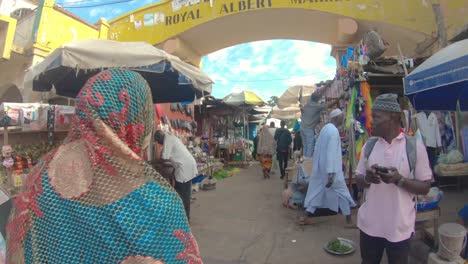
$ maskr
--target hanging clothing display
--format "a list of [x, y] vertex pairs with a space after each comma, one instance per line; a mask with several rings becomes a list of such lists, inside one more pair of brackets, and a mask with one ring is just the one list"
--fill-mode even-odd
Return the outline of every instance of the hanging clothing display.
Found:
[[425, 112], [421, 112], [416, 115], [417, 122], [423, 136], [426, 147], [437, 148], [442, 146], [440, 133], [438, 119], [434, 113], [430, 113], [428, 117]]
[[465, 126], [463, 129], [462, 134], [463, 138], [462, 143], [463, 141], [463, 147], [465, 159], [463, 160], [466, 162], [468, 162], [468, 126]]
[[452, 120], [451, 113], [447, 112], [443, 112], [442, 115], [442, 126], [443, 128], [441, 136], [442, 144], [445, 153], [447, 153], [452, 150], [456, 148], [456, 145], [454, 133], [454, 125]]

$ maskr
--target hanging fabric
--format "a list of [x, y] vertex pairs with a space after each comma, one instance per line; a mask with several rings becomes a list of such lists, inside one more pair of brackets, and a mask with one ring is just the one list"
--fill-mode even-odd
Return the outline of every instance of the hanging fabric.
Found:
[[371, 87], [368, 82], [362, 82], [360, 86], [361, 90], [361, 94], [362, 96], [365, 100], [365, 124], [368, 134], [371, 134], [372, 118], [372, 111], [371, 111], [373, 103], [370, 91], [371, 91]]
[[353, 87], [352, 89], [351, 96], [348, 106], [346, 115], [346, 128], [348, 128], [351, 126], [352, 122], [353, 119], [354, 121], [355, 109], [356, 105], [357, 91], [356, 87]]

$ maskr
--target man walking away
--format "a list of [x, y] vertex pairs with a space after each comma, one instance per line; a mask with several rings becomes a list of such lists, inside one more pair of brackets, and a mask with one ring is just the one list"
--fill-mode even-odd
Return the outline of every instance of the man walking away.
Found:
[[365, 189], [365, 200], [359, 209], [357, 225], [360, 230], [360, 245], [362, 264], [380, 264], [385, 249], [389, 264], [408, 264], [409, 242], [414, 232], [416, 213], [416, 201], [417, 195], [426, 195], [430, 188], [430, 181], [432, 177], [432, 173], [424, 144], [414, 138], [405, 136], [400, 130], [401, 109], [396, 94], [384, 94], [377, 97], [372, 109], [372, 129], [373, 137], [367, 141], [361, 153], [361, 157], [356, 170], [356, 179], [359, 186]]
[[280, 171], [281, 173], [281, 177], [279, 178], [283, 179], [285, 175], [285, 169], [287, 168], [288, 162], [290, 144], [292, 143], [292, 137], [290, 131], [285, 128], [286, 124], [285, 121], [281, 121], [280, 125], [282, 127], [276, 130], [274, 138], [277, 143], [277, 158], [279, 162]]
[[175, 136], [167, 134], [160, 130], [156, 130], [154, 137], [155, 141], [164, 146], [161, 155], [161, 159], [170, 160], [175, 166], [175, 189], [183, 201], [187, 217], [190, 221], [190, 208], [192, 185], [192, 179], [197, 176], [198, 172], [196, 162], [194, 158], [180, 139]]

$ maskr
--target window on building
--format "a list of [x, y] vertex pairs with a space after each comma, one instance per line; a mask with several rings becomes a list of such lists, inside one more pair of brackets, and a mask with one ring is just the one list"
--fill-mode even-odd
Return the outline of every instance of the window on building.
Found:
[[10, 14], [11, 17], [17, 19], [17, 20], [21, 20], [24, 17], [32, 13], [33, 11], [32, 9], [26, 8], [21, 8], [17, 9]]

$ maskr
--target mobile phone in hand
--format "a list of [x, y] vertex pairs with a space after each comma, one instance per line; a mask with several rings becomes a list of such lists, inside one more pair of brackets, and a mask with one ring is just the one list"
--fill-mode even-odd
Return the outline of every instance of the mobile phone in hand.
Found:
[[375, 169], [377, 172], [383, 173], [387, 173], [389, 172], [388, 168], [381, 166], [376, 166]]

